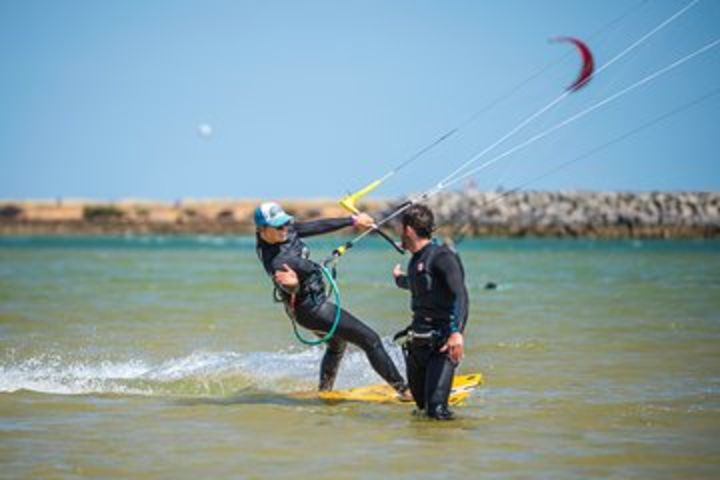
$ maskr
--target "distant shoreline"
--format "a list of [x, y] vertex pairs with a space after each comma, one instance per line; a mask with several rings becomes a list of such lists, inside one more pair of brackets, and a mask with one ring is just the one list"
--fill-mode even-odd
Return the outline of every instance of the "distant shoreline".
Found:
[[[720, 192], [489, 192], [467, 191], [445, 193], [430, 199], [429, 204], [437, 216], [441, 235], [451, 238], [460, 236], [481, 237], [578, 237], [603, 238], [720, 238]], [[104, 235], [127, 234], [210, 234], [219, 235], [248, 234], [254, 231], [252, 215], [259, 199], [185, 200], [170, 202], [143, 200], [102, 201], [57, 199], [53, 200], [0, 200], [0, 235]], [[328, 199], [278, 200], [288, 211], [302, 220], [349, 215], [334, 200]], [[357, 206], [381, 219], [403, 200], [374, 199], [362, 202]]]

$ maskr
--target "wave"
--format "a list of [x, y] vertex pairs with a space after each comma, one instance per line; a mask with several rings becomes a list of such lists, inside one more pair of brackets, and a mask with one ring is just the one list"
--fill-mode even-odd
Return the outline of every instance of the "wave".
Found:
[[[73, 395], [84, 394], [121, 394], [155, 396], [227, 396], [246, 390], [267, 391], [281, 393], [303, 390], [311, 390], [316, 387], [320, 361], [324, 348], [317, 347], [299, 351], [261, 352], [194, 352], [186, 356], [155, 362], [139, 359], [115, 360], [77, 359], [75, 354], [42, 354], [21, 360], [9, 359], [0, 363], [0, 391], [9, 393], [24, 390], [44, 393]], [[363, 353], [359, 351], [349, 351], [343, 360], [336, 387], [345, 388], [381, 381], [369, 365]], [[398, 365], [402, 368], [400, 351], [395, 345], [388, 345], [391, 355]]]

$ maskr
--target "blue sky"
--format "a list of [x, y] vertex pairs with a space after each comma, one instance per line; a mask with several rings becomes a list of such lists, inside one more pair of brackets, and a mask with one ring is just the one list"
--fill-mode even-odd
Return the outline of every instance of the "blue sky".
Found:
[[[477, 120], [388, 181], [375, 194], [384, 197], [425, 190], [563, 92], [581, 68], [579, 58], [570, 45], [547, 42], [556, 35], [575, 35], [589, 43], [599, 67], [688, 3], [690, 0], [456, 1], [115, 1], [9, 1], [0, 2], [0, 163], [0, 198], [73, 198], [122, 199], [337, 197], [378, 177], [445, 132], [512, 91], [508, 98], [478, 116]], [[714, 96], [531, 185], [530, 189], [599, 190], [720, 190], [717, 140], [720, 133], [720, 95]], [[531, 146], [501, 160], [473, 178], [480, 189], [513, 188], [618, 137], [640, 125], [720, 87], [720, 48], [715, 48]], [[491, 153], [498, 154], [720, 37], [720, 1], [704, 0]], [[544, 72], [518, 89], [513, 88], [546, 66]], [[211, 125], [212, 135], [200, 135], [199, 125]]]

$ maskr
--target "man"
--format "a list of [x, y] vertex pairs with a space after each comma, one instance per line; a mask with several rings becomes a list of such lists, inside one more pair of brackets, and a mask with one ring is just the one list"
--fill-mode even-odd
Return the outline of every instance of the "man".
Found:
[[402, 246], [413, 254], [409, 262], [407, 275], [402, 271], [400, 265], [395, 266], [393, 273], [397, 287], [410, 290], [413, 319], [411, 325], [399, 335], [406, 335], [407, 340], [404, 348], [409, 386], [418, 408], [432, 418], [444, 420], [452, 419], [452, 413], [448, 408], [448, 400], [456, 367], [463, 356], [463, 331], [468, 317], [468, 295], [464, 280], [464, 271], [458, 256], [447, 247], [433, 243], [434, 218], [432, 212], [425, 205], [415, 204], [408, 208], [402, 216]]
[[[327, 299], [321, 266], [309, 259], [309, 251], [301, 238], [332, 232], [345, 227], [354, 226], [367, 229], [374, 225], [374, 219], [363, 213], [350, 217], [297, 222], [275, 202], [266, 202], [257, 207], [254, 214], [256, 229], [256, 251], [267, 273], [275, 283], [276, 298], [284, 303], [286, 310], [298, 324], [317, 333], [325, 334], [330, 330], [335, 320], [337, 307]], [[411, 401], [407, 385], [386, 351], [378, 334], [350, 313], [341, 308], [339, 324], [327, 345], [321, 364], [319, 390], [332, 389], [348, 341], [364, 350], [371, 365], [380, 376], [398, 391], [401, 399]]]

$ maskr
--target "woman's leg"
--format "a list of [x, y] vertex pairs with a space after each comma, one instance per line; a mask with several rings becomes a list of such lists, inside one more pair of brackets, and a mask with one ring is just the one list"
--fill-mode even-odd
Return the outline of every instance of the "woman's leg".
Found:
[[[337, 338], [356, 345], [364, 351], [372, 367], [381, 377], [398, 391], [404, 391], [406, 387], [405, 382], [383, 345], [381, 339], [377, 333], [361, 321], [345, 310], [341, 308], [341, 317], [333, 338]], [[304, 327], [315, 331], [328, 332], [332, 325], [336, 314], [336, 306], [330, 302], [326, 302], [314, 310], [306, 311], [298, 311], [297, 321]]]
[[319, 391], [326, 391], [332, 390], [339, 368], [340, 364], [347, 346], [347, 342], [338, 336], [334, 336], [327, 344], [326, 350], [321, 361]]

